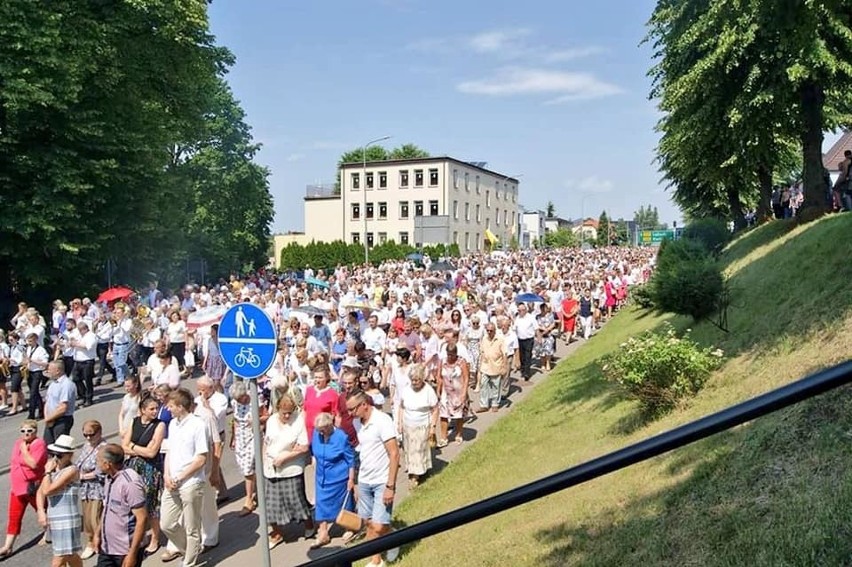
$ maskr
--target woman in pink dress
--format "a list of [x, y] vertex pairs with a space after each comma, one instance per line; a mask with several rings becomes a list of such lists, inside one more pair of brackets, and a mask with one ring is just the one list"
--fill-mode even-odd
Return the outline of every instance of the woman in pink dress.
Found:
[[329, 413], [336, 417], [338, 414], [338, 394], [334, 389], [330, 387], [330, 375], [327, 367], [324, 366], [316, 368], [313, 372], [313, 384], [307, 387], [305, 393], [303, 403], [303, 411], [305, 415], [305, 423], [309, 440], [312, 438], [315, 418], [321, 413]]
[[607, 313], [607, 319], [611, 318], [613, 310], [616, 304], [616, 291], [615, 286], [613, 283], [611, 275], [607, 279], [604, 285], [605, 301], [605, 305]]
[[12, 554], [14, 544], [21, 531], [22, 519], [28, 505], [36, 509], [36, 492], [44, 475], [44, 469], [48, 458], [46, 444], [38, 435], [36, 420], [24, 420], [20, 426], [21, 437], [14, 441], [11, 454], [9, 475], [10, 485], [7, 531], [4, 545], [0, 550], [0, 562]]

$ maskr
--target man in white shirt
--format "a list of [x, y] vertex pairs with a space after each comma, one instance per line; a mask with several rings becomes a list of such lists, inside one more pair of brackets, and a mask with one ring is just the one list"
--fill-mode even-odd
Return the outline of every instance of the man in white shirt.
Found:
[[[389, 533], [399, 465], [399, 449], [397, 441], [397, 432], [392, 419], [389, 415], [374, 407], [368, 395], [359, 390], [347, 395], [346, 408], [349, 414], [355, 418], [354, 425], [357, 432], [360, 461], [358, 484], [358, 514], [366, 522], [367, 530], [366, 540], [371, 540]], [[381, 555], [374, 555], [369, 564], [376, 567], [385, 565]], [[393, 561], [399, 554], [399, 549], [392, 549], [386, 553], [388, 561]]]
[[161, 501], [161, 530], [178, 549], [178, 553], [184, 556], [182, 567], [196, 567], [202, 549], [201, 532], [201, 515], [204, 487], [206, 480], [204, 468], [210, 452], [207, 429], [203, 420], [190, 413], [193, 401], [191, 393], [183, 388], [169, 393], [167, 406], [173, 418], [169, 424], [168, 435], [168, 448], [164, 461], [164, 488]]
[[[203, 376], [196, 381], [198, 394], [195, 399], [196, 410], [195, 414], [200, 416], [202, 410], [208, 410], [215, 420], [218, 434], [220, 439], [224, 439], [227, 422], [228, 399], [224, 394], [217, 391], [213, 382], [210, 378]], [[217, 466], [210, 476], [215, 483], [215, 487], [218, 491], [221, 498], [226, 498], [227, 489], [219, 462], [221, 458], [221, 452], [213, 454], [213, 460]]]
[[378, 327], [378, 316], [374, 313], [368, 317], [368, 327], [361, 333], [361, 339], [364, 343], [366, 348], [376, 354], [381, 354], [384, 350], [387, 337], [385, 331]]
[[530, 380], [532, 373], [531, 367], [532, 363], [532, 351], [537, 325], [535, 316], [528, 312], [527, 306], [524, 302], [518, 305], [518, 315], [515, 320], [514, 329], [517, 336], [519, 348], [521, 372], [523, 378], [525, 382]]
[[125, 379], [129, 372], [127, 364], [131, 338], [130, 334], [133, 323], [124, 304], [120, 303], [116, 305], [114, 312], [114, 318], [115, 324], [113, 328], [113, 362], [115, 370], [115, 377], [118, 385], [123, 385]]
[[72, 376], [77, 387], [78, 397], [83, 399], [83, 406], [89, 406], [93, 404], [94, 388], [94, 369], [98, 340], [96, 335], [90, 331], [88, 323], [84, 320], [77, 322], [77, 329], [70, 336], [70, 346], [74, 349], [73, 356], [74, 364]]

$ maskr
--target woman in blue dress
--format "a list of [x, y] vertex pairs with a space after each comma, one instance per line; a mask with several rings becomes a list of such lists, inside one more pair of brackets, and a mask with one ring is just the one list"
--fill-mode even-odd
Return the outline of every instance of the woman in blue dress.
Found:
[[348, 353], [348, 344], [346, 340], [346, 330], [343, 328], [338, 328], [335, 333], [334, 340], [331, 346], [331, 351], [330, 360], [333, 372], [335, 377], [339, 377], [342, 368], [342, 364]]
[[315, 493], [315, 520], [318, 526], [317, 541], [310, 547], [317, 548], [327, 545], [331, 541], [329, 530], [345, 503], [347, 510], [354, 511], [353, 493], [355, 477], [355, 456], [354, 451], [345, 432], [334, 426], [334, 417], [329, 413], [319, 413], [315, 419], [314, 430], [311, 441], [311, 450], [316, 462]]

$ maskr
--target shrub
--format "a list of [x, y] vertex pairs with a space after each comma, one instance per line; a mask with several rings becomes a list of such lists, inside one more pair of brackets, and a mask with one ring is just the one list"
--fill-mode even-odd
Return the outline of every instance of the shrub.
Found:
[[605, 359], [603, 370], [607, 379], [617, 382], [632, 397], [639, 401], [642, 412], [651, 418], [671, 410], [684, 400], [695, 395], [704, 385], [711, 372], [721, 364], [723, 354], [720, 349], [704, 348], [689, 338], [689, 329], [679, 338], [670, 324], [665, 324], [661, 333], [649, 331], [622, 344], [616, 352]]
[[642, 285], [632, 289], [630, 295], [639, 307], [646, 309], [650, 309], [654, 307], [654, 302], [650, 287], [647, 285]]
[[649, 293], [654, 305], [663, 311], [690, 316], [697, 321], [709, 316], [717, 311], [720, 298], [724, 288], [724, 279], [719, 265], [702, 244], [693, 240], [685, 239], [667, 243], [661, 250], [658, 257], [658, 264], [650, 283]]
[[712, 254], [718, 254], [728, 242], [731, 237], [731, 233], [726, 222], [722, 220], [713, 218], [697, 219], [689, 224], [684, 228], [682, 235], [682, 239], [692, 240], [700, 243], [708, 251]]

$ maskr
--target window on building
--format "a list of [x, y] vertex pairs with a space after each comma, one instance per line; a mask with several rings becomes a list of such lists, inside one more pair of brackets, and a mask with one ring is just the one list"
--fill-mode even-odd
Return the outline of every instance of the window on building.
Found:
[[453, 219], [458, 220], [459, 211], [458, 202], [459, 201], [455, 200], [453, 202]]
[[438, 169], [429, 169], [429, 183], [430, 187], [434, 187], [438, 186]]
[[351, 206], [351, 219], [356, 220], [360, 218], [360, 204], [358, 203], [353, 203]]
[[400, 203], [400, 211], [399, 215], [401, 219], [408, 219], [409, 217], [409, 204], [407, 201], [403, 201], [401, 202]]
[[371, 249], [374, 245], [374, 236], [372, 232], [368, 232], [366, 235], [366, 239], [367, 245]]
[[513, 204], [516, 203], [516, 196], [514, 192], [512, 194], [512, 202]]
[[353, 190], [357, 190], [360, 189], [360, 173], [352, 173], [351, 176], [351, 186]]
[[469, 174], [470, 173], [466, 172], [464, 174], [464, 187], [466, 191], [469, 191]]
[[500, 209], [498, 208], [496, 209], [495, 218], [495, 225], [499, 226], [500, 220]]
[[465, 203], [465, 208], [464, 213], [465, 217], [465, 221], [470, 221], [470, 203]]
[[423, 216], [423, 201], [414, 201], [414, 210], [415, 208], [414, 215], [417, 216]]
[[481, 222], [481, 209], [479, 204], [476, 204], [476, 209], [475, 207], [476, 213], [476, 221], [477, 223]]
[[430, 214], [432, 216], [438, 216], [439, 214], [439, 202], [436, 200], [430, 200], [429, 202]]
[[378, 218], [381, 219], [386, 219], [387, 217], [387, 202], [379, 202], [378, 205]]
[[372, 172], [368, 172], [365, 177], [366, 181], [366, 189], [372, 189], [374, 186], [374, 177]]
[[486, 207], [490, 207], [491, 206], [490, 193], [491, 195], [490, 190], [486, 190]]
[[480, 175], [476, 175], [475, 180], [475, 185], [476, 193], [479, 194], [481, 193], [480, 179]]
[[406, 170], [401, 170], [400, 173], [399, 184], [401, 188], [407, 188], [409, 185], [409, 172]]
[[513, 212], [512, 215], [512, 226], [515, 226], [516, 221], [515, 212]]
[[384, 245], [387, 241], [387, 233], [385, 232], [380, 232], [379, 231], [378, 236], [379, 245]]
[[352, 232], [354, 233], [351, 233], [351, 242], [354, 244], [360, 244], [360, 233], [356, 232]]
[[477, 232], [475, 235], [476, 250], [478, 251], [481, 250], [482, 242], [480, 235], [481, 234]]
[[385, 171], [381, 171], [378, 173], [379, 179], [379, 188], [382, 189], [387, 188], [387, 172]]
[[365, 215], [367, 219], [373, 219], [374, 217], [374, 205], [372, 202], [368, 202], [367, 204], [366, 202], [366, 211]]
[[459, 233], [456, 231], [454, 231], [453, 234], [453, 243], [457, 245], [459, 244]]
[[490, 230], [491, 226], [491, 219], [490, 217], [486, 217], [486, 229], [489, 230]]
[[464, 247], [465, 245], [465, 251], [469, 251], [470, 249], [470, 234], [469, 232], [465, 232], [465, 242]]
[[403, 231], [399, 233], [399, 238], [400, 244], [407, 245], [409, 244], [409, 234], [407, 231]]
[[457, 169], [453, 169], [453, 185], [454, 189], [458, 189], [459, 187], [459, 176], [458, 171]]
[[424, 182], [424, 176], [422, 168], [417, 170], [414, 170], [414, 186], [417, 187], [422, 187]]

